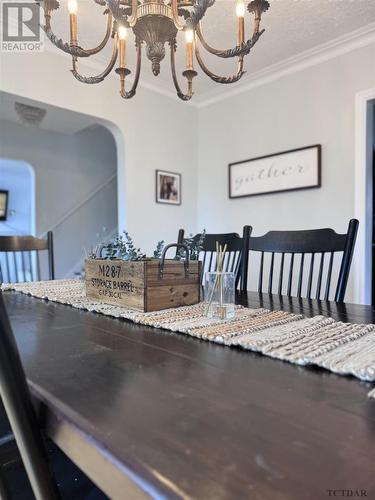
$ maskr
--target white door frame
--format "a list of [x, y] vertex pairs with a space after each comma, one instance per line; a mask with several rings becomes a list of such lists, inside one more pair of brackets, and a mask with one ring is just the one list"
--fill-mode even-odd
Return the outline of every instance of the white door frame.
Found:
[[371, 250], [372, 234], [372, 171], [369, 167], [372, 163], [372, 157], [370, 157], [369, 138], [369, 134], [372, 129], [373, 116], [369, 116], [368, 110], [371, 101], [375, 99], [375, 87], [356, 94], [355, 105], [355, 159], [354, 182], [355, 191], [354, 194], [354, 210], [355, 216], [360, 222], [360, 226], [358, 234], [357, 245], [353, 261], [354, 281], [354, 294], [355, 302], [362, 304], [371, 304], [371, 299], [372, 277], [371, 278], [372, 260]]

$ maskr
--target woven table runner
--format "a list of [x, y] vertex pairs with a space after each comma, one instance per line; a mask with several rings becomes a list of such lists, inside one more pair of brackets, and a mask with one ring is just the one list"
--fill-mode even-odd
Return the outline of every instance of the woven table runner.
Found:
[[[79, 280], [57, 280], [51, 281], [10, 284], [2, 284], [2, 290], [13, 290], [39, 298], [114, 317], [130, 320], [136, 323], [186, 334], [201, 339], [231, 346], [237, 346], [298, 365], [315, 365], [341, 375], [352, 375], [364, 381], [375, 382], [375, 325], [343, 323], [323, 316], [317, 316], [310, 318], [282, 311], [272, 311], [265, 309], [251, 309], [236, 305], [236, 318], [223, 321], [206, 318], [206, 306], [203, 302], [196, 305], [146, 313], [107, 304], [86, 298], [84, 281]], [[375, 388], [368, 394], [375, 399]]]

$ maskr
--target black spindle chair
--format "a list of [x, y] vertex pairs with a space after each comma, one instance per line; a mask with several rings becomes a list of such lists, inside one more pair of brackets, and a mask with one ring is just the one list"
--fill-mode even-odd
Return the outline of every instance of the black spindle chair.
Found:
[[271, 231], [262, 236], [250, 238], [250, 269], [253, 263], [252, 252], [260, 252], [260, 262], [258, 280], [258, 292], [276, 293], [282, 295], [312, 298], [328, 300], [330, 296], [335, 259], [340, 259], [337, 281], [334, 296], [335, 302], [343, 302], [345, 295], [359, 224], [358, 220], [352, 219], [349, 223], [347, 234], [339, 234], [330, 228], [311, 230], [287, 231]]
[[[202, 284], [204, 279], [204, 273], [208, 271], [215, 271], [217, 266], [216, 255], [216, 245], [217, 241], [221, 246], [227, 245], [226, 254], [223, 265], [224, 272], [234, 272], [236, 276], [236, 287], [242, 291], [247, 289], [248, 262], [249, 254], [249, 244], [252, 226], [244, 226], [242, 237], [235, 233], [206, 234], [204, 239], [202, 251], [199, 256], [199, 259], [202, 260]], [[185, 239], [184, 229], [180, 229], [178, 235], [178, 243], [184, 243]], [[201, 234], [197, 234], [193, 238], [196, 242], [200, 240]]]
[[36, 498], [46, 499], [50, 498], [51, 500], [59, 498], [56, 485], [53, 479], [47, 460], [47, 455], [39, 429], [22, 365], [3, 300], [2, 294], [0, 292], [0, 383], [1, 397], [7, 413], [18, 447], [21, 456]]
[[[103, 493], [51, 442], [45, 442], [42, 435], [34, 408], [20, 357], [5, 306], [2, 293], [0, 291], [0, 394], [14, 434], [18, 450], [10, 450], [8, 463], [0, 465], [0, 500], [8, 500], [15, 498], [31, 498], [29, 490], [31, 484], [36, 500], [46, 500], [79, 498], [83, 500], [87, 498], [101, 500], [107, 500], [107, 496]], [[24, 466], [30, 485], [24, 484], [24, 470], [19, 467], [15, 468], [13, 464], [18, 463], [19, 455]], [[12, 464], [11, 482], [8, 473], [9, 463]], [[15, 488], [18, 492], [16, 496], [11, 496]], [[21, 483], [23, 493], [19, 492]], [[16, 477], [13, 470], [17, 472]]]
[[48, 275], [50, 280], [54, 279], [53, 235], [49, 230], [46, 240], [32, 236], [0, 236], [0, 282], [13, 282], [38, 281], [42, 278], [41, 273], [40, 253], [47, 250], [48, 256]]
[[[42, 239], [31, 236], [0, 236], [0, 283], [6, 282], [37, 281], [41, 279], [41, 271], [40, 252], [48, 253], [48, 273], [49, 279], [54, 279], [53, 239], [52, 232], [47, 232], [47, 239]], [[3, 406], [0, 400], [0, 448], [13, 440], [14, 438], [10, 430]], [[2, 462], [2, 455], [0, 455], [0, 462]]]

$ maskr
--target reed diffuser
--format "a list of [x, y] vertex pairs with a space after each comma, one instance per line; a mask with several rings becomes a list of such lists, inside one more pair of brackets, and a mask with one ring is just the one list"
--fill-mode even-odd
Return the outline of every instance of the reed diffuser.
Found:
[[216, 242], [216, 247], [217, 263], [215, 272], [207, 272], [205, 276], [205, 299], [207, 303], [207, 316], [211, 318], [216, 318], [223, 320], [234, 317], [235, 311], [235, 276], [233, 272], [224, 272], [224, 264], [227, 246], [223, 246]]

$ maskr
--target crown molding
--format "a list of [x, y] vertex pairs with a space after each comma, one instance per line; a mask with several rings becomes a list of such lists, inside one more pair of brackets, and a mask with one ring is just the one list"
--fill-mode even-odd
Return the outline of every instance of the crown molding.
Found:
[[360, 48], [375, 43], [375, 22], [351, 32], [289, 58], [283, 60], [254, 73], [246, 79], [241, 81], [235, 88], [223, 90], [216, 90], [201, 94], [200, 100], [194, 104], [199, 108], [203, 108], [234, 96], [241, 94], [258, 87], [276, 80], [284, 76], [295, 73]]

